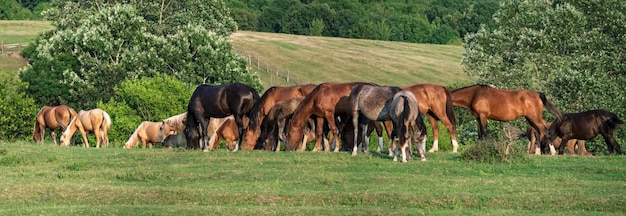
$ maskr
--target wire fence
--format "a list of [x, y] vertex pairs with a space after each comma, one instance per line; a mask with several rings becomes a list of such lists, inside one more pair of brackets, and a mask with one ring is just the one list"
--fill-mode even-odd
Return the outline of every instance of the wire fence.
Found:
[[266, 73], [269, 79], [267, 84], [270, 86], [285, 85], [299, 85], [303, 84], [308, 83], [307, 81], [298, 75], [292, 73], [288, 70], [283, 69], [277, 66], [262, 62], [261, 60], [254, 55], [248, 52], [240, 50], [235, 49], [234, 51], [248, 59], [248, 69], [252, 69], [257, 71], [260, 73]]

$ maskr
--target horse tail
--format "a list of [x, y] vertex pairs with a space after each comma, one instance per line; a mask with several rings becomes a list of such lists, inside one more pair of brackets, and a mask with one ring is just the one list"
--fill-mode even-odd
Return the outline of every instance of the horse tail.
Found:
[[260, 123], [260, 112], [262, 102], [266, 100], [268, 93], [274, 90], [275, 88], [276, 87], [271, 87], [271, 88], [267, 90], [265, 94], [263, 94], [263, 96], [259, 98], [259, 94], [258, 93], [254, 88], [250, 88], [251, 94], [252, 92], [254, 102], [252, 107], [249, 112], [248, 117], [249, 115], [249, 128], [257, 128], [259, 123]]
[[139, 141], [139, 138], [138, 133], [143, 126], [146, 122], [145, 121], [140, 124], [130, 137], [128, 141], [125, 143], [124, 148], [133, 148], [135, 144]]
[[[43, 106], [38, 113], [36, 118], [35, 121], [33, 131], [33, 140], [36, 142], [38, 142], [41, 141], [37, 139], [41, 138], [41, 132], [39, 120], [39, 117], [43, 109]], [[43, 140], [42, 138], [41, 140]]]
[[454, 107], [452, 101], [452, 97], [450, 91], [444, 88], [445, 89], [446, 99], [446, 113], [449, 120], [454, 128], [456, 127], [457, 121], [457, 120], [454, 114]]
[[105, 128], [103, 129], [110, 129], [111, 123], [111, 119], [109, 115], [107, 114], [109, 113], [103, 112], [103, 125]]
[[619, 118], [618, 116], [612, 113], [611, 114], [610, 118], [603, 123], [603, 126], [606, 131], [611, 131], [619, 128], [620, 126], [625, 124], [625, 122], [620, 119]]
[[540, 97], [544, 106], [545, 106], [556, 116], [557, 120], [561, 120], [563, 117], [563, 115], [557, 107], [548, 100], [543, 92], [539, 92]]

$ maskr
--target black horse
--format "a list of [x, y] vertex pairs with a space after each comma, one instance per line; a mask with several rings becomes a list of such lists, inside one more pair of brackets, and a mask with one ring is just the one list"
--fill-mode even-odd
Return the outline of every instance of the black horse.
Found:
[[625, 123], [615, 114], [605, 110], [590, 110], [585, 112], [575, 113], [570, 113], [564, 114], [562, 119], [554, 121], [549, 129], [549, 133], [557, 136], [552, 136], [553, 138], [558, 137], [562, 137], [562, 142], [558, 149], [559, 154], [563, 154], [563, 150], [569, 139], [588, 140], [593, 138], [600, 134], [602, 135], [608, 147], [610, 153], [622, 154], [621, 148], [613, 136], [613, 132], [618, 129]]
[[[204, 151], [208, 142], [207, 127], [210, 118], [223, 118], [232, 114], [238, 127], [239, 137], [243, 137], [244, 128], [243, 121], [243, 117], [248, 115], [253, 105], [259, 98], [258, 92], [253, 88], [244, 84], [238, 83], [231, 83], [217, 86], [213, 86], [204, 84], [198, 86], [192, 95], [188, 105], [184, 131], [187, 141], [187, 148], [200, 148]], [[200, 137], [202, 140], [202, 144], [199, 144]], [[240, 146], [242, 139], [239, 139]]]

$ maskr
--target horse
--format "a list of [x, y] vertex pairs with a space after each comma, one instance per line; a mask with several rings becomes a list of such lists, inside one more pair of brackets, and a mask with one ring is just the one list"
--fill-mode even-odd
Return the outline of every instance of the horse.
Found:
[[399, 91], [393, 95], [392, 100], [389, 105], [389, 111], [388, 115], [393, 123], [394, 132], [391, 140], [395, 139], [395, 137], [398, 137], [398, 143], [396, 151], [394, 155], [394, 161], [397, 161], [397, 156], [401, 151], [402, 157], [402, 163], [407, 162], [407, 156], [410, 152], [409, 138], [413, 131], [413, 140], [415, 149], [419, 154], [422, 161], [426, 160], [424, 153], [425, 151], [425, 144], [427, 137], [426, 127], [415, 96], [411, 91]]
[[[285, 140], [284, 131], [287, 120], [291, 118], [298, 105], [303, 101], [305, 97], [296, 97], [290, 99], [284, 100], [277, 103], [270, 109], [260, 126], [261, 131], [258, 140], [258, 145], [263, 146], [263, 149], [267, 150], [280, 151], [280, 146], [279, 139]], [[305, 129], [306, 130], [304, 139], [302, 144], [285, 146], [285, 151], [303, 151], [306, 146], [306, 142], [315, 139], [315, 134], [312, 134], [312, 129], [316, 129], [313, 121], [309, 118], [309, 123]]]
[[181, 133], [173, 135], [171, 135], [167, 136], [163, 141], [162, 145], [168, 148], [179, 147], [186, 147], [187, 143], [186, 142], [186, 137]]
[[160, 126], [160, 132], [161, 136], [166, 137], [170, 135], [176, 134], [184, 131], [185, 127], [185, 125], [184, 121], [185, 121], [187, 116], [187, 112], [186, 112], [170, 117], [166, 119], [162, 120], [162, 124]]
[[[194, 91], [189, 101], [187, 109], [187, 115], [185, 123], [185, 128], [184, 132], [188, 143], [187, 148], [199, 148], [195, 144], [202, 140], [201, 149], [204, 151], [208, 143], [208, 136], [207, 129], [208, 123], [211, 118], [223, 118], [232, 115], [238, 127], [238, 133], [239, 137], [243, 137], [244, 128], [243, 121], [243, 117], [248, 115], [253, 105], [259, 98], [257, 91], [251, 87], [241, 83], [232, 83], [214, 86], [203, 84], [198, 86]], [[242, 139], [239, 139], [240, 146]]]
[[[373, 84], [358, 84], [353, 87], [350, 94], [349, 101], [352, 113], [352, 119], [354, 134], [354, 147], [352, 151], [353, 156], [357, 155], [358, 147], [358, 142], [359, 130], [364, 131], [365, 124], [359, 124], [359, 122], [365, 122], [366, 120], [377, 121], [383, 121], [392, 120], [389, 115], [391, 102], [395, 93], [403, 90], [401, 88], [393, 86], [380, 86]], [[359, 115], [363, 115], [364, 119]]]
[[162, 143], [164, 139], [164, 135], [160, 131], [161, 126], [164, 122], [159, 122], [143, 121], [137, 128], [133, 133], [127, 142], [125, 143], [124, 148], [134, 148], [137, 142], [141, 141], [143, 150], [146, 148], [146, 144], [147, 142], [150, 149], [153, 143]]
[[458, 143], [456, 137], [456, 119], [454, 112], [451, 94], [445, 87], [433, 84], [418, 84], [416, 85], [400, 87], [405, 90], [410, 91], [415, 95], [417, 101], [419, 101], [418, 105], [421, 113], [427, 114], [433, 133], [433, 144], [429, 152], [437, 152], [438, 150], [439, 126], [437, 121], [441, 121], [446, 128], [450, 135], [453, 149], [452, 152], [457, 154], [458, 150]]
[[58, 106], [45, 106], [41, 108], [37, 115], [33, 131], [33, 140], [38, 143], [43, 143], [44, 139], [45, 129], [48, 128], [51, 130], [51, 136], [53, 141], [55, 145], [57, 144], [56, 135], [57, 130], [63, 131], [66, 129], [73, 117], [77, 115], [75, 110], [65, 105]]
[[[579, 154], [577, 155], [589, 156], [593, 155], [592, 153], [587, 151], [585, 147], [585, 140], [570, 139], [567, 143], [566, 147], [568, 148], [568, 154], [570, 155]], [[529, 140], [529, 147], [535, 143], [536, 143], [537, 137], [536, 131], [532, 127], [528, 126], [525, 134], [521, 134]], [[561, 138], [552, 134], [549, 136], [554, 138], [553, 144], [555, 148], [559, 148], [562, 142]], [[552, 124], [552, 122], [546, 122], [548, 129]]]
[[[208, 129], [210, 136], [209, 143], [210, 149], [216, 149], [219, 144], [221, 140], [225, 140], [227, 145], [227, 149], [237, 151], [239, 148], [236, 141], [239, 140], [238, 129], [235, 121], [233, 116], [227, 116], [229, 117], [218, 119], [220, 123], [211, 133], [211, 128]], [[255, 142], [244, 142], [241, 146], [241, 150], [253, 150], [258, 147]], [[249, 127], [249, 118], [244, 118], [243, 121], [244, 125]], [[216, 118], [212, 118], [211, 121], [212, 121]]]
[[[543, 106], [546, 106], [558, 119], [562, 119], [562, 114], [551, 102], [547, 100], [544, 93], [525, 90], [503, 90], [484, 85], [479, 84], [456, 89], [451, 92], [453, 106], [467, 108], [476, 118], [478, 125], [478, 135], [481, 140], [487, 138], [487, 119], [490, 119], [505, 122], [514, 120], [524, 116], [531, 127], [539, 131], [541, 143], [546, 143], [546, 124], [542, 117]], [[541, 154], [538, 147], [531, 145], [528, 151], [530, 153]], [[554, 154], [553, 144], [549, 144], [550, 152]]]
[[563, 149], [568, 141], [572, 139], [584, 140], [588, 140], [593, 138], [600, 134], [602, 135], [606, 143], [611, 154], [623, 154], [620, 146], [614, 138], [613, 132], [625, 124], [617, 115], [608, 111], [600, 109], [595, 110], [590, 110], [578, 113], [565, 113], [562, 118], [553, 122], [549, 129], [550, 134], [560, 137], [562, 140], [558, 150], [559, 154], [563, 154]]
[[[338, 152], [340, 148], [337, 127], [335, 120], [335, 115], [347, 115], [351, 113], [348, 104], [349, 97], [352, 87], [363, 82], [353, 82], [351, 83], [323, 83], [317, 86], [298, 106], [294, 112], [294, 114], [287, 125], [286, 141], [285, 145], [294, 146], [299, 145], [302, 141], [304, 137], [304, 127], [307, 120], [311, 115], [317, 116], [316, 123], [316, 129], [317, 137], [314, 151], [321, 149], [321, 142], [323, 134], [323, 127], [321, 127], [325, 118], [328, 124], [331, 136], [336, 145], [334, 151]], [[327, 141], [324, 145], [326, 151], [330, 151], [330, 146]]]
[[109, 142], [108, 134], [107, 132], [111, 125], [111, 120], [109, 115], [105, 111], [96, 108], [88, 111], [82, 110], [72, 119], [67, 128], [63, 133], [61, 137], [61, 146], [68, 146], [71, 138], [78, 129], [82, 133], [84, 147], [89, 147], [86, 131], [90, 131], [94, 132], [97, 140], [96, 148], [99, 148], [102, 142], [103, 147], [107, 147]]

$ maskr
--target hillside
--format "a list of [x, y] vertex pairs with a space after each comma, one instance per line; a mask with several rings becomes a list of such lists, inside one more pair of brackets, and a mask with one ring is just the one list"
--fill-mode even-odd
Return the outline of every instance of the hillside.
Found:
[[[234, 46], [239, 53], [250, 59], [250, 69], [258, 73], [265, 87], [276, 85], [291, 85], [302, 83], [368, 81], [386, 85], [401, 85], [427, 82], [445, 85], [469, 79], [462, 71], [460, 64], [463, 48], [459, 46], [408, 43], [368, 40], [290, 35], [285, 34], [239, 31], [231, 36]], [[43, 21], [0, 21], [0, 39], [6, 43], [25, 43], [34, 39], [37, 34], [50, 28], [50, 23]], [[6, 73], [15, 73], [17, 69], [25, 65], [26, 61], [2, 54], [0, 58], [0, 70]]]
[[[283, 34], [240, 31], [231, 36], [235, 48], [242, 54], [251, 59], [251, 68], [257, 70], [265, 86], [280, 85], [292, 85], [298, 83], [368, 81], [386, 85], [401, 85], [427, 82], [445, 85], [469, 79], [462, 71], [460, 64], [463, 50], [460, 46], [406, 43], [381, 41], [337, 38], [302, 36]], [[288, 73], [290, 78], [290, 83], [285, 82]], [[277, 69], [280, 77], [276, 77]], [[269, 68], [270, 74], [265, 70]]]

